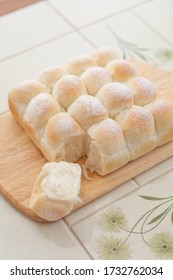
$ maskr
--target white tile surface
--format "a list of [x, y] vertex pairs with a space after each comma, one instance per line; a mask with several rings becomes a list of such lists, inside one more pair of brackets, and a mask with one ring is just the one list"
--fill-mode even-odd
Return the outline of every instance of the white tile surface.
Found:
[[166, 172], [170, 171], [168, 170], [173, 170], [173, 157], [170, 158], [164, 161], [145, 172], [144, 172], [136, 177], [135, 176], [135, 181], [141, 186], [142, 186], [157, 178], [159, 176], [160, 176]]
[[7, 95], [12, 86], [21, 81], [29, 79], [37, 78], [40, 72], [45, 68], [52, 65], [62, 65], [68, 61], [71, 57], [81, 53], [82, 54], [86, 54], [90, 53], [93, 48], [77, 33], [73, 33], [62, 38], [60, 38], [52, 42], [39, 47], [32, 50], [24, 54], [15, 57], [0, 63], [0, 73], [2, 83], [0, 83], [0, 114], [8, 110], [7, 99]]
[[141, 7], [134, 9], [135, 13], [141, 17], [146, 23], [150, 25], [159, 33], [170, 42], [173, 44], [173, 34], [172, 30], [173, 22], [173, 1], [171, 0], [158, 0], [147, 4], [142, 7]]
[[[86, 28], [82, 29], [81, 32], [88, 38], [97, 46], [111, 46], [115, 48], [121, 57], [123, 52], [119, 42], [116, 37], [117, 36], [124, 41], [124, 49], [127, 56], [135, 56], [141, 59], [141, 54], [147, 60], [163, 67], [166, 59], [167, 62], [167, 58], [164, 54], [159, 56], [158, 53], [162, 51], [164, 53], [168, 51], [173, 53], [173, 49], [163, 39], [137, 18], [133, 14], [129, 12], [125, 12], [125, 13], [115, 16], [112, 18]], [[128, 42], [137, 46], [135, 47], [133, 46], [129, 48]], [[136, 50], [140, 54], [136, 56]], [[149, 50], [143, 50], [143, 48], [147, 48]], [[173, 54], [171, 60], [173, 61]], [[116, 35], [111, 32], [113, 31]]]
[[59, 1], [53, 0], [49, 0], [49, 2], [73, 24], [78, 27], [82, 26], [108, 16], [125, 9], [127, 9], [132, 6], [144, 2], [143, 0], [124, 0], [120, 1], [104, 0], [89, 0], [85, 1], [79, 0], [57, 0]]
[[4, 59], [10, 56], [23, 51], [43, 42], [61, 35], [68, 32], [73, 29], [59, 16], [45, 3], [41, 2], [16, 11], [3, 16], [0, 20], [0, 36], [1, 40], [0, 47], [0, 60]]
[[[134, 231], [138, 231], [138, 234], [132, 233], [125, 243], [127, 246], [122, 253], [122, 259], [126, 259], [127, 255], [127, 247], [130, 254], [130, 259], [159, 259], [163, 257], [162, 255], [157, 256], [153, 252], [150, 246], [149, 246], [142, 240], [141, 230], [149, 232], [144, 234], [144, 239], [149, 244], [151, 244], [151, 238], [155, 237], [158, 234], [162, 234], [165, 232], [169, 234], [173, 237], [172, 233], [171, 212], [154, 228], [155, 224], [148, 225], [149, 222], [164, 211], [173, 201], [172, 197], [172, 201], [165, 203], [170, 199], [157, 201], [142, 199], [139, 195], [159, 197], [167, 197], [172, 196], [173, 173], [171, 172], [161, 177], [157, 180], [143, 188], [136, 191], [124, 198], [91, 216], [76, 224], [72, 228], [84, 246], [95, 259], [106, 259], [105, 255], [111, 255], [114, 260], [111, 250], [113, 246], [109, 240], [110, 237], [117, 239], [118, 237], [124, 241], [127, 237], [129, 232], [134, 226]], [[102, 238], [107, 238], [107, 244], [102, 251], [102, 256], [99, 256], [96, 248], [98, 240]], [[116, 227], [112, 227], [112, 218], [118, 218], [117, 214], [113, 214], [118, 210], [123, 216], [116, 221], [124, 230]], [[150, 214], [150, 210], [162, 203], [164, 204], [156, 209]], [[147, 211], [149, 215], [145, 223], [144, 222], [147, 216]], [[109, 214], [105, 220], [105, 213]], [[103, 220], [100, 226], [100, 223], [101, 219]], [[142, 229], [142, 224], [145, 227]], [[171, 259], [173, 259], [173, 252]], [[149, 229], [153, 230], [148, 231]]]
[[5, 209], [0, 211], [0, 259], [44, 259], [55, 259], [59, 260], [64, 259], [89, 259], [89, 258], [85, 251], [69, 229], [66, 225], [63, 220], [57, 222], [44, 224], [44, 223], [35, 222], [29, 219], [23, 215], [14, 208], [0, 195], [0, 201], [1, 209]]
[[130, 180], [130, 181], [120, 186], [114, 190], [101, 197], [75, 212], [69, 215], [65, 218], [66, 221], [70, 226], [78, 222], [86, 217], [91, 215], [93, 214], [102, 208], [116, 201], [137, 189], [139, 186], [132, 180]]

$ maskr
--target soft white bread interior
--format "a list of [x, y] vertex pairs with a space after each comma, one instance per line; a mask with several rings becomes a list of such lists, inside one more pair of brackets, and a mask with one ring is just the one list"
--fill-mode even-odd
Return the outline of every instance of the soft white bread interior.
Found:
[[8, 99], [9, 107], [10, 110], [13, 114], [19, 123], [22, 125], [23, 121], [23, 116], [27, 106], [28, 106], [28, 104], [32, 98], [41, 93], [47, 92], [47, 89], [45, 85], [38, 81], [34, 80], [26, 80], [28, 81], [21, 82], [19, 83], [11, 89], [8, 95]]
[[130, 160], [133, 160], [151, 151], [156, 147], [158, 138], [157, 135], [155, 128], [155, 124], [153, 116], [146, 108], [135, 105], [134, 105], [129, 109], [125, 110], [119, 114], [116, 118], [116, 121], [120, 124], [124, 134], [130, 154]]
[[80, 125], [84, 130], [86, 130], [95, 123], [99, 121], [108, 117], [108, 113], [106, 109], [97, 98], [94, 97], [89, 95], [84, 95], [75, 100], [72, 104], [68, 109], [68, 111], [69, 115], [73, 117]]
[[168, 142], [173, 140], [173, 104], [171, 103], [167, 100], [162, 99], [158, 99], [155, 101], [145, 106], [151, 113], [153, 115], [156, 127], [156, 130], [158, 135], [158, 139], [157, 146], [163, 145], [164, 144]]
[[59, 66], [52, 66], [43, 70], [40, 75], [38, 79], [41, 82], [46, 85], [46, 86], [49, 90], [49, 92], [51, 92], [56, 82], [64, 76], [68, 74], [68, 72], [63, 68]]
[[113, 49], [109, 47], [101, 47], [95, 50], [91, 53], [91, 57], [96, 61], [97, 65], [101, 67], [105, 67], [109, 62], [113, 60], [118, 59], [118, 55], [116, 51]]
[[89, 56], [85, 55], [78, 55], [69, 60], [65, 67], [67, 71], [71, 74], [79, 76], [84, 72], [87, 68], [97, 66], [96, 61]]
[[123, 110], [129, 108], [133, 105], [134, 98], [132, 90], [129, 88], [124, 84], [116, 82], [112, 82], [114, 83], [109, 83], [102, 87], [98, 93], [97, 92], [96, 96], [109, 112], [109, 116], [112, 118], [113, 118], [119, 113]]
[[156, 89], [153, 83], [147, 79], [146, 79], [143, 77], [135, 77], [127, 81], [127, 85], [132, 91], [134, 95], [134, 104], [136, 105], [143, 106], [155, 100], [157, 95]]
[[137, 72], [134, 66], [129, 62], [123, 59], [117, 59], [119, 60], [114, 60], [109, 62], [106, 66], [105, 68], [112, 77], [112, 80], [115, 81], [120, 82], [124, 82], [135, 76], [137, 73]]
[[112, 82], [112, 79], [110, 75], [104, 68], [100, 67], [96, 66], [98, 67], [93, 67], [89, 68], [81, 75], [81, 79], [85, 85], [88, 92], [88, 94], [92, 95], [93, 96], [106, 84]]
[[68, 108], [79, 96], [86, 95], [87, 93], [85, 86], [79, 77], [78, 77], [74, 75], [67, 75], [58, 81], [55, 85], [53, 89], [53, 95], [63, 107], [67, 110]]
[[56, 100], [50, 94], [46, 93], [42, 93], [33, 98], [28, 105], [25, 112], [23, 119], [23, 125], [26, 132], [29, 135], [36, 145], [38, 148], [40, 145], [40, 141], [42, 136], [45, 129], [45, 127], [49, 119], [56, 114], [60, 112], [65, 111], [64, 110]]
[[65, 216], [71, 212], [76, 202], [80, 200], [79, 198], [79, 194], [81, 187], [81, 169], [79, 165], [74, 163], [60, 162], [52, 162], [44, 165], [36, 181], [31, 195], [30, 202], [30, 207], [34, 213], [35, 213], [40, 217], [48, 221], [54, 221], [59, 219]]
[[69, 114], [64, 112], [57, 114], [51, 118], [50, 118], [48, 122], [44, 133], [41, 140], [41, 149], [46, 158], [50, 161], [59, 161], [63, 160], [69, 162], [74, 162], [78, 160], [85, 155], [86, 151], [86, 147], [88, 138], [85, 132], [79, 125]]
[[99, 174], [103, 176], [112, 172], [124, 165], [130, 160], [130, 155], [126, 145], [124, 137], [123, 132], [119, 124], [115, 121], [109, 118], [101, 121], [95, 124], [88, 129], [88, 134], [90, 138], [90, 144], [88, 148], [86, 164], [86, 168], [91, 170], [91, 172], [95, 171]]

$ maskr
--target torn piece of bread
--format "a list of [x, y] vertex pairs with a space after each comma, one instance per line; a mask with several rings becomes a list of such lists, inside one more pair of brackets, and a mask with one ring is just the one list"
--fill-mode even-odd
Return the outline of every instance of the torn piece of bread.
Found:
[[80, 200], [79, 198], [79, 194], [81, 186], [81, 168], [79, 164], [63, 162], [51, 163], [46, 163], [43, 167], [36, 181], [31, 195], [30, 202], [30, 207], [34, 213], [35, 213], [40, 217], [48, 221], [54, 221], [59, 219], [65, 216], [71, 212], [76, 202]]
[[90, 144], [88, 147], [86, 164], [86, 168], [90, 170], [91, 172], [95, 171], [99, 174], [103, 176], [112, 172], [116, 170], [127, 163], [130, 159], [130, 155], [128, 150], [126, 144], [124, 137], [123, 132], [119, 124], [115, 121], [109, 118], [101, 121], [95, 124], [89, 128], [87, 132], [90, 138]]

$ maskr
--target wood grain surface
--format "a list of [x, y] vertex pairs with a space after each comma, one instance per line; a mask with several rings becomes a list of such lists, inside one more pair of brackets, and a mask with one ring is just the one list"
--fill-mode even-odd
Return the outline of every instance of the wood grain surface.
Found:
[[[22, 127], [18, 124], [10, 113], [0, 116], [0, 192], [18, 209], [26, 215], [35, 220], [46, 222], [31, 211], [29, 207], [29, 200], [34, 183], [43, 166], [47, 161], [25, 133]], [[86, 180], [83, 176], [80, 195], [82, 202], [75, 205], [73, 212], [74, 211], [103, 195], [145, 171], [165, 160], [173, 155], [173, 141], [160, 147], [140, 158], [127, 164], [118, 170], [106, 176], [102, 177], [95, 173], [91, 174], [92, 181]], [[146, 63], [132, 60], [138, 71], [138, 75], [148, 78], [156, 85], [159, 95], [172, 101], [173, 78], [173, 73], [164, 71]]]

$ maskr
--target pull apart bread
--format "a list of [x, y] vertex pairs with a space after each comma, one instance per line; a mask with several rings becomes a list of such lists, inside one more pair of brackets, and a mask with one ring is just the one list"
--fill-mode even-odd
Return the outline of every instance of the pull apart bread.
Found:
[[121, 59], [119, 59], [116, 52], [110, 48], [104, 48], [94, 50], [90, 56], [84, 55], [77, 56], [71, 59], [64, 67], [56, 66], [49, 67], [42, 72], [37, 80], [31, 80], [22, 82], [12, 88], [9, 94], [9, 107], [13, 115], [49, 162], [64, 161], [71, 163], [78, 161], [82, 157], [86, 158], [85, 165], [91, 172], [95, 171], [99, 174], [103, 176], [112, 172], [129, 162], [155, 149], [156, 147], [173, 140], [173, 106], [168, 100], [160, 99], [157, 95], [156, 89], [152, 82], [143, 77], [139, 77], [137, 71], [131, 62]]

